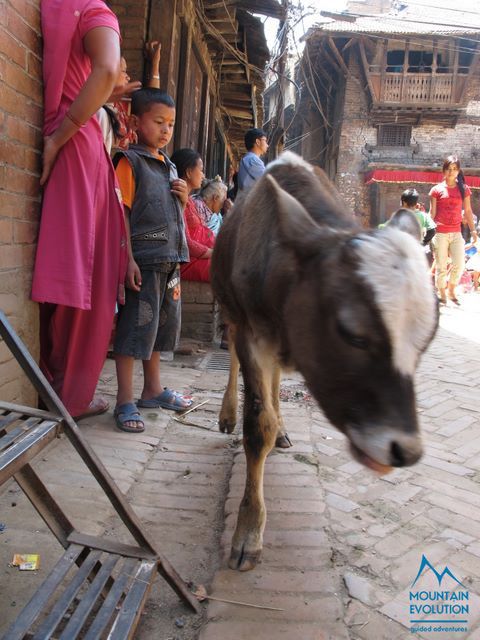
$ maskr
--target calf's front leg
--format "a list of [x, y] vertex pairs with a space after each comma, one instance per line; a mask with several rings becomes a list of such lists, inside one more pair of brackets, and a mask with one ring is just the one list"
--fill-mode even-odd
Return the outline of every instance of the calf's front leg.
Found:
[[244, 495], [241, 503], [235, 532], [233, 536], [229, 567], [243, 571], [249, 570], [255, 567], [260, 556], [263, 544], [263, 533], [266, 521], [266, 512], [263, 489], [264, 468], [266, 457], [273, 447], [277, 433], [277, 417], [271, 401], [273, 362], [254, 356], [247, 347], [240, 356], [245, 389], [243, 434], [246, 459], [246, 483]]
[[235, 348], [235, 341], [236, 333], [234, 325], [230, 323], [229, 328], [229, 344], [230, 362], [228, 383], [223, 398], [219, 418], [219, 428], [222, 433], [233, 433], [237, 419], [238, 395], [238, 377], [240, 365]]

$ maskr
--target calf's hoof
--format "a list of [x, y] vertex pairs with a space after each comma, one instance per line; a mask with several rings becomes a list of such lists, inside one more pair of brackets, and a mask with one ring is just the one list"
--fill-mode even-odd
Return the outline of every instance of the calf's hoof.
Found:
[[261, 550], [246, 552], [243, 547], [239, 549], [232, 547], [230, 558], [228, 564], [229, 568], [236, 570], [243, 571], [253, 570], [257, 564], [261, 554]]
[[293, 446], [292, 442], [289, 437], [287, 433], [286, 432], [278, 435], [275, 442], [275, 447], [285, 449], [289, 448]]
[[219, 428], [222, 433], [226, 433], [231, 434], [234, 430], [236, 425], [235, 421], [232, 422], [231, 420], [227, 419], [222, 419], [222, 417], [219, 421]]

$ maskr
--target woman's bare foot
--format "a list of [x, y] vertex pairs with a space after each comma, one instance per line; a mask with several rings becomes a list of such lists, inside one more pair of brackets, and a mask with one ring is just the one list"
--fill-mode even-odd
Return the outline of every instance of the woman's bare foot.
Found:
[[448, 291], [448, 296], [451, 301], [458, 306], [460, 306], [460, 302], [456, 296], [455, 291], [455, 287], [449, 286]]
[[85, 411], [79, 415], [74, 417], [74, 420], [78, 421], [89, 417], [99, 415], [106, 412], [111, 407], [107, 400], [99, 396], [95, 396], [92, 400]]
[[440, 303], [443, 304], [447, 304], [446, 291], [445, 289], [439, 289], [438, 292], [438, 298]]

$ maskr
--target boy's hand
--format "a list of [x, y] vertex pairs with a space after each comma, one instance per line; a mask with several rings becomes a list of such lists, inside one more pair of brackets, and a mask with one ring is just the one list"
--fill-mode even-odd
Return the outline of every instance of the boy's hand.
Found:
[[156, 73], [159, 67], [161, 56], [161, 43], [158, 41], [151, 41], [146, 43], [144, 48], [145, 56], [150, 62], [152, 66], [153, 73]]
[[187, 184], [183, 179], [178, 178], [173, 180], [171, 184], [171, 192], [178, 197], [184, 208], [188, 202], [189, 192]]
[[131, 81], [126, 84], [120, 85], [115, 86], [112, 93], [106, 102], [116, 102], [121, 100], [125, 98], [129, 98], [132, 93], [142, 88], [142, 83], [139, 81]]
[[139, 268], [137, 264], [133, 258], [129, 258], [127, 269], [126, 280], [126, 286], [131, 289], [138, 292], [141, 288], [141, 273]]

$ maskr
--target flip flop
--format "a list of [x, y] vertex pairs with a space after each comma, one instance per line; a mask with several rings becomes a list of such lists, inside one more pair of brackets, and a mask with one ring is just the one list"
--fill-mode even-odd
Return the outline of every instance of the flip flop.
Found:
[[[117, 428], [123, 431], [131, 433], [142, 433], [145, 429], [144, 423], [138, 410], [135, 404], [130, 402], [115, 406], [114, 413], [113, 412]], [[136, 422], [137, 424], [141, 424], [141, 427], [133, 427], [126, 424], [128, 422]]]
[[100, 415], [106, 412], [110, 408], [110, 404], [104, 399], [100, 397], [94, 397], [90, 403], [86, 411], [79, 415], [72, 418], [77, 422], [79, 421], [93, 416]]
[[137, 406], [143, 408], [162, 408], [179, 412], [185, 411], [187, 409], [192, 405], [193, 401], [187, 398], [181, 394], [173, 390], [164, 387], [164, 391], [160, 394], [150, 399], [139, 399], [137, 402]]

